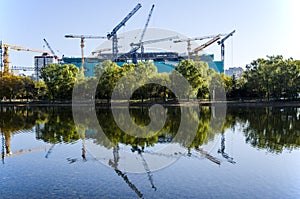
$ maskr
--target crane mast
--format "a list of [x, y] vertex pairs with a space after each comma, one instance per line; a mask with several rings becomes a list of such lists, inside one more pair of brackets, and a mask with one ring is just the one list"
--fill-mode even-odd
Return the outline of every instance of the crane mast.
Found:
[[117, 31], [123, 26], [124, 26], [127, 21], [142, 7], [140, 3], [135, 6], [135, 7], [120, 23], [113, 29], [111, 33], [107, 34], [107, 39], [111, 39], [112, 37], [112, 49], [113, 59], [114, 61], [117, 57], [118, 53], [118, 44]]
[[118, 176], [122, 177], [123, 179], [130, 188], [136, 193], [139, 198], [142, 198], [143, 196], [143, 195], [138, 189], [129, 179], [126, 174], [127, 173], [123, 173], [118, 167], [120, 157], [119, 156], [119, 146], [115, 146], [114, 148], [113, 146], [113, 157], [115, 158], [109, 160], [108, 164], [114, 169]]

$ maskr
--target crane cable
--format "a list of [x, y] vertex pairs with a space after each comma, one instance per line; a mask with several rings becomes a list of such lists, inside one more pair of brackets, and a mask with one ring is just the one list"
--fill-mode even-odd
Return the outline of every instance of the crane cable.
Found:
[[231, 66], [231, 67], [235, 66], [233, 64], [233, 38], [232, 36], [231, 45], [231, 52], [232, 50], [231, 55], [232, 56], [231, 61], [232, 61]]

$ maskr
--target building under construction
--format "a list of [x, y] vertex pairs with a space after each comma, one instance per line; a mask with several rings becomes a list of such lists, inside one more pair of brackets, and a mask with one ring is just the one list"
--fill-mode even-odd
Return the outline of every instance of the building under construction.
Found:
[[[115, 26], [106, 36], [80, 35], [69, 34], [64, 36], [67, 38], [75, 38], [80, 39], [81, 54], [81, 58], [64, 58], [62, 62], [74, 64], [84, 70], [86, 76], [92, 76], [93, 74], [94, 66], [105, 60], [111, 60], [117, 62], [120, 66], [124, 63], [136, 63], [140, 61], [152, 61], [158, 69], [158, 72], [171, 72], [181, 59], [193, 59], [207, 62], [211, 68], [213, 68], [218, 72], [224, 72], [224, 41], [236, 31], [234, 31], [227, 35], [221, 34], [212, 35], [192, 38], [189, 38], [177, 32], [163, 29], [151, 28], [147, 28], [154, 9], [154, 4], [151, 8], [146, 20], [145, 26], [141, 29], [126, 32], [119, 34], [118, 32], [142, 6], [139, 2], [125, 17], [122, 21]], [[99, 46], [90, 54], [89, 58], [85, 58], [84, 53], [85, 39], [108, 39]], [[204, 55], [203, 50], [217, 41], [220, 46], [221, 44], [221, 55], [222, 59], [221, 62], [214, 62], [214, 55]], [[204, 40], [209, 39], [210, 40], [200, 45], [195, 41]], [[225, 36], [222, 40], [221, 36]], [[110, 54], [106, 52], [110, 50]], [[203, 55], [200, 58], [199, 54]]]
[[[185, 57], [179, 56], [178, 53], [172, 52], [161, 52], [163, 53], [155, 52], [151, 52], [149, 53], [144, 53], [142, 58], [140, 54], [138, 54], [138, 57], [141, 57], [143, 60], [153, 62], [157, 69], [159, 73], [166, 72], [168, 73], [174, 70], [174, 69], [181, 59], [185, 59]], [[112, 54], [103, 54], [100, 58], [96, 57], [91, 57], [85, 58], [85, 62], [84, 69], [85, 76], [89, 77], [94, 76], [94, 67], [102, 62], [106, 60], [111, 60]], [[224, 65], [222, 61], [214, 61], [214, 54], [207, 55], [207, 54], [199, 55], [199, 59], [204, 62], [208, 63], [208, 66], [218, 72], [223, 73], [224, 71]], [[80, 57], [63, 57], [62, 60], [64, 64], [73, 64], [80, 68], [81, 68], [82, 64]], [[124, 63], [132, 63], [132, 57], [122, 57], [115, 62], [121, 67]]]
[[[224, 41], [234, 34], [235, 30], [228, 34], [219, 34], [197, 37], [189, 38], [177, 32], [169, 30], [156, 28], [147, 28], [154, 8], [153, 4], [147, 18], [144, 28], [121, 33], [117, 33], [133, 15], [141, 8], [141, 4], [137, 4], [131, 12], [116, 26], [112, 30], [107, 36], [79, 35], [69, 34], [64, 36], [70, 38], [80, 39], [81, 57], [63, 57], [60, 61], [45, 38], [44, 41], [51, 53], [45, 54], [45, 51], [28, 49], [29, 48], [20, 47], [7, 44], [1, 44], [1, 55], [4, 48], [3, 58], [4, 68], [4, 73], [8, 73], [9, 64], [8, 57], [8, 49], [36, 52], [44, 52], [43, 56], [36, 56], [34, 59], [34, 68], [36, 77], [38, 77], [40, 69], [51, 63], [59, 62], [65, 64], [73, 64], [82, 69], [87, 77], [94, 76], [94, 67], [105, 60], [110, 60], [114, 61], [121, 66], [125, 63], [135, 63], [148, 61], [153, 63], [157, 68], [159, 73], [164, 72], [171, 72], [178, 64], [181, 59], [189, 59], [206, 62], [212, 68], [217, 72], [224, 73]], [[104, 40], [98, 47], [87, 56], [84, 56], [85, 39]], [[214, 54], [204, 52], [210, 46], [217, 43], [221, 46], [221, 61], [214, 61]]]
[[[216, 41], [220, 39], [220, 35], [216, 35], [194, 38], [189, 38], [177, 32], [158, 28], [149, 28], [144, 36], [144, 41], [140, 44], [140, 48], [136, 51], [134, 45], [138, 45], [140, 36], [143, 30], [139, 29], [130, 31], [120, 34], [118, 42], [117, 52], [118, 52], [116, 59], [112, 51], [112, 41], [108, 40], [103, 42], [93, 51], [86, 57], [84, 57], [84, 70], [86, 76], [93, 76], [95, 66], [105, 60], [112, 60], [121, 66], [125, 63], [134, 63], [142, 61], [146, 61], [153, 62], [157, 68], [159, 73], [164, 72], [170, 72], [173, 70], [180, 60], [186, 59], [199, 60], [208, 63], [209, 67], [220, 73], [224, 72], [224, 61], [214, 61], [214, 54], [206, 54], [203, 49], [208, 46], [206, 41], [204, 44], [200, 45], [195, 40], [202, 40], [212, 38], [208, 42], [212, 44], [212, 41]], [[64, 64], [73, 64], [79, 67], [82, 67], [82, 57], [63, 57], [62, 60]], [[201, 50], [194, 51], [198, 48]]]

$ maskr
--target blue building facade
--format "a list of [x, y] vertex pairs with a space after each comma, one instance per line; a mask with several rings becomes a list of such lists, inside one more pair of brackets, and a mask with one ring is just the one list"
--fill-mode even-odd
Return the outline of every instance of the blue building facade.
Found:
[[[209, 67], [213, 69], [217, 72], [222, 73], [224, 72], [224, 63], [221, 61], [214, 61], [214, 56], [215, 55], [212, 54], [208, 55], [200, 55], [200, 60], [204, 62], [208, 63]], [[174, 70], [174, 69], [179, 62], [180, 61], [155, 61], [153, 62], [157, 69], [158, 73], [162, 73], [164, 72], [169, 73]], [[84, 73], [86, 77], [93, 77], [94, 75], [94, 67], [97, 65], [101, 64], [101, 61], [104, 61], [96, 58], [85, 58], [85, 69]], [[81, 58], [72, 58], [64, 57], [63, 59], [63, 63], [66, 64], [73, 64], [79, 68], [81, 68]], [[118, 66], [122, 66], [124, 62], [117, 62]]]

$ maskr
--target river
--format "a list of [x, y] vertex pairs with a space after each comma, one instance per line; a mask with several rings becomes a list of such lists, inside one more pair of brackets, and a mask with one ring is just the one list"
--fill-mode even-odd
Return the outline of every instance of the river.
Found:
[[[114, 116], [112, 109], [103, 107], [94, 109], [86, 107], [80, 116], [80, 120], [74, 120], [74, 110], [70, 107], [0, 107], [0, 122], [2, 162], [0, 166], [0, 198], [300, 198], [300, 120], [300, 107], [227, 106], [224, 117], [218, 117], [217, 106], [196, 108], [165, 107], [161, 109], [166, 117], [156, 116], [159, 120], [164, 119], [163, 127], [156, 131], [139, 131], [139, 127], [144, 127], [151, 124], [151, 109], [144, 107], [121, 108]], [[131, 121], [137, 126], [132, 126], [126, 117], [127, 111]], [[141, 132], [137, 137], [136, 132]]]

